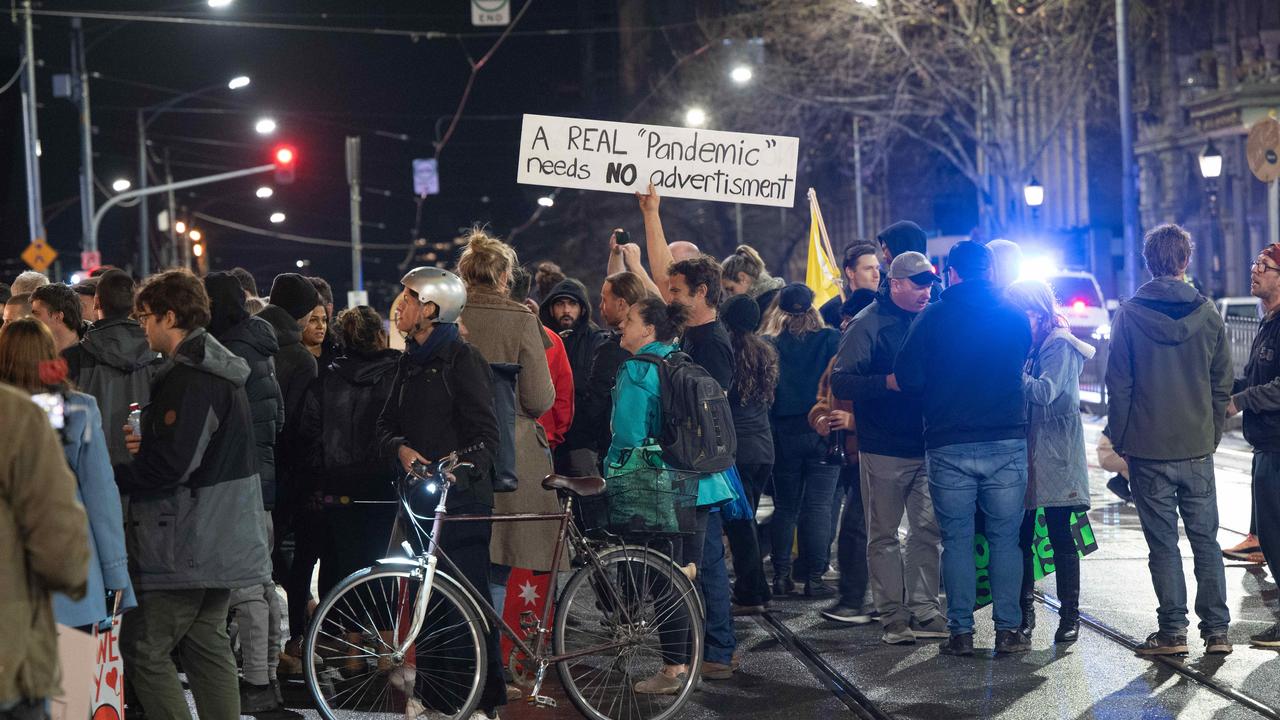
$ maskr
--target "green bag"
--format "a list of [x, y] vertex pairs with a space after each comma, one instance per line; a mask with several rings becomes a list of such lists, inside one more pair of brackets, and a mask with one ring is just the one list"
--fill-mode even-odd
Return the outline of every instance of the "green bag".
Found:
[[645, 445], [622, 451], [617, 463], [611, 463], [607, 469], [606, 492], [608, 525], [614, 533], [661, 533], [668, 534], [682, 532], [682, 517], [692, 511], [696, 503], [696, 483], [690, 496], [684, 473], [668, 468], [662, 458], [661, 447], [655, 442], [647, 440]]

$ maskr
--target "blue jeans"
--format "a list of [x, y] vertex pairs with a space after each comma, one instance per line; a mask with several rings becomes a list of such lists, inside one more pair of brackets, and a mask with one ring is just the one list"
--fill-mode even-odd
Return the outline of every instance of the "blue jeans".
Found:
[[1149, 550], [1149, 567], [1158, 601], [1159, 632], [1169, 635], [1185, 634], [1188, 624], [1187, 594], [1182, 557], [1178, 547], [1178, 518], [1180, 513], [1186, 534], [1192, 548], [1197, 586], [1195, 609], [1200, 619], [1199, 628], [1203, 636], [1227, 632], [1230, 619], [1226, 598], [1224, 560], [1216, 537], [1219, 523], [1213, 456], [1178, 461], [1156, 461], [1129, 457], [1130, 481], [1135, 503]]
[[727, 571], [722, 533], [723, 521], [721, 512], [715, 511], [708, 514], [702, 557], [697, 576], [704, 598], [706, 607], [705, 628], [705, 650], [704, 657], [706, 661], [727, 664], [731, 662], [736, 646], [730, 603], [731, 590]]
[[[800, 582], [816, 582], [820, 580], [829, 562], [831, 510], [835, 490], [840, 474], [840, 467], [822, 464], [821, 456], [797, 457], [782, 457], [788, 453], [779, 452], [779, 462], [775, 463], [773, 471], [775, 513], [770, 521], [771, 555], [775, 578], [786, 577], [789, 573]], [[793, 573], [791, 558], [792, 537], [798, 530], [799, 553]], [[809, 438], [792, 438], [796, 442], [805, 442]]]
[[951, 445], [927, 451], [930, 491], [942, 538], [943, 579], [947, 597], [948, 626], [953, 635], [973, 632], [973, 612], [976, 599], [977, 574], [974, 556], [975, 513], [980, 509], [984, 516], [984, 531], [990, 547], [990, 578], [993, 600], [993, 616], [997, 630], [1016, 630], [1023, 620], [1019, 600], [1023, 562], [1019, 542], [1027, 483], [1027, 445], [1025, 440], [1017, 439]]

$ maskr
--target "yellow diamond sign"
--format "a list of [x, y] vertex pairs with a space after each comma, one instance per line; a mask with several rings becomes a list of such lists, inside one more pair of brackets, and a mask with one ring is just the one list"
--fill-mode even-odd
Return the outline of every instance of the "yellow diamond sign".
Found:
[[59, 254], [40, 237], [34, 241], [21, 253], [21, 259], [33, 269], [42, 273], [52, 264]]

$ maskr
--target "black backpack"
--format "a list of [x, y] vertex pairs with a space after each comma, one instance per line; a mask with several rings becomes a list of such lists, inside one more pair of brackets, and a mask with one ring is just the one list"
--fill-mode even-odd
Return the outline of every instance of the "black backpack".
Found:
[[663, 358], [648, 353], [635, 355], [634, 359], [656, 365], [659, 376], [659, 391], [662, 425], [658, 439], [666, 464], [675, 469], [705, 473], [724, 471], [734, 464], [736, 452], [736, 436], [729, 402], [725, 392], [712, 376], [685, 353], [676, 351]]

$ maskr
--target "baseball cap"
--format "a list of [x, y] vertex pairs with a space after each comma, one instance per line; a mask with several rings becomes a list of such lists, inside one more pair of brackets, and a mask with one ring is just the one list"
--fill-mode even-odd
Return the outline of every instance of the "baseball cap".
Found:
[[948, 258], [948, 267], [956, 270], [962, 278], [972, 278], [990, 270], [993, 260], [991, 252], [987, 247], [971, 240], [965, 240], [957, 243], [951, 248]]
[[941, 283], [941, 278], [934, 271], [932, 264], [924, 255], [918, 252], [910, 251], [896, 256], [890, 266], [889, 275], [890, 279], [909, 279], [918, 285], [923, 286], [933, 283]]

